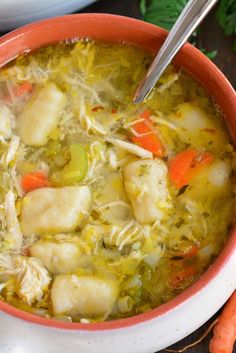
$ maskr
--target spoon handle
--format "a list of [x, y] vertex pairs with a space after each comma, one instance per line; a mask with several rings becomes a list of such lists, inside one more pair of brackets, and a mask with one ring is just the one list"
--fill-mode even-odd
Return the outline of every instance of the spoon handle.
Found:
[[169, 33], [163, 45], [152, 63], [149, 68], [144, 78], [139, 85], [136, 90], [134, 97], [134, 103], [141, 103], [145, 99], [160, 77], [165, 69], [169, 65], [173, 58], [196, 28], [205, 17], [218, 0], [189, 0], [189, 1], [183, 10], [175, 24]]

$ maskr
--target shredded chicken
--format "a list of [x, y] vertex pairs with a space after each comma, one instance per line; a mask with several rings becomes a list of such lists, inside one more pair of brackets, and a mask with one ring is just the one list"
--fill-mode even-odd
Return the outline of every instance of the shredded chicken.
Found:
[[43, 294], [47, 289], [51, 279], [47, 271], [36, 258], [31, 257], [27, 258], [20, 256], [15, 259], [16, 265], [19, 270], [17, 274], [17, 278], [18, 288], [17, 292], [20, 298], [26, 302], [30, 305], [35, 301], [39, 301], [43, 296]]
[[113, 145], [123, 149], [138, 156], [142, 158], [147, 158], [151, 159], [153, 158], [153, 154], [150, 152], [134, 144], [128, 142], [113, 138], [106, 138], [105, 140]]
[[2, 164], [6, 167], [8, 167], [9, 163], [15, 159], [17, 151], [19, 147], [20, 143], [20, 139], [17, 135], [13, 135], [10, 141], [9, 146], [7, 150], [2, 156], [1, 160], [1, 164]]
[[0, 275], [10, 276], [14, 276], [16, 281], [15, 291], [21, 299], [25, 302], [30, 305], [34, 302], [42, 299], [44, 293], [48, 288], [51, 279], [47, 271], [36, 258], [32, 257], [25, 257], [21, 255], [10, 255], [6, 253], [0, 255]]
[[5, 200], [5, 216], [7, 232], [4, 233], [4, 239], [8, 241], [11, 250], [19, 252], [22, 246], [23, 242], [23, 237], [18, 220], [16, 211], [15, 202], [15, 197], [13, 192], [9, 191], [6, 195]]
[[157, 91], [160, 93], [164, 92], [166, 89], [170, 88], [173, 83], [179, 79], [179, 74], [174, 74], [173, 77], [172, 76], [170, 80], [168, 80], [168, 81], [157, 88]]

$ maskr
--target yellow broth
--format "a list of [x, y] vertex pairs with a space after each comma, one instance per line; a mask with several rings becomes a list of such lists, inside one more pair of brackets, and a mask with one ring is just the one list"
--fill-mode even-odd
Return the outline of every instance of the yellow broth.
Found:
[[197, 280], [213, 262], [225, 243], [233, 219], [235, 152], [219, 111], [203, 88], [182, 70], [170, 65], [147, 100], [138, 106], [132, 103], [133, 92], [152, 59], [151, 55], [134, 46], [88, 41], [79, 41], [72, 44], [63, 43], [43, 48], [34, 53], [19, 57], [0, 71], [0, 148], [1, 152], [0, 183], [0, 298], [21, 309], [43, 316], [67, 321], [86, 322], [103, 321], [142, 313], [158, 306], [176, 296]]

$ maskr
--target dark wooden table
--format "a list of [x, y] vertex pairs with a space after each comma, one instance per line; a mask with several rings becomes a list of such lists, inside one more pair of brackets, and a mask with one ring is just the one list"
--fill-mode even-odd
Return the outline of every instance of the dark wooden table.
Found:
[[[198, 37], [199, 45], [209, 51], [217, 49], [218, 50], [218, 54], [215, 60], [216, 65], [223, 71], [235, 88], [236, 86], [236, 54], [232, 53], [233, 38], [224, 36], [223, 32], [217, 24], [215, 18], [214, 14], [210, 14], [203, 24], [201, 26], [199, 38]], [[137, 18], [142, 19], [139, 7], [139, 0], [101, 0], [96, 3], [84, 9], [82, 12], [95, 12], [112, 13]], [[214, 317], [195, 332], [170, 348], [178, 350], [199, 339], [214, 320], [216, 318]], [[210, 338], [210, 333], [201, 343], [193, 348], [188, 349], [186, 353], [208, 353], [208, 346]], [[165, 353], [164, 349], [158, 353]]]
[[[200, 33], [198, 39], [198, 44], [202, 47], [209, 51], [217, 49], [219, 54], [215, 60], [216, 65], [223, 71], [235, 88], [236, 86], [236, 54], [233, 53], [231, 49], [233, 45], [234, 38], [230, 37], [225, 37], [222, 30], [219, 27], [216, 22], [214, 14], [212, 12], [201, 26]], [[98, 2], [84, 9], [80, 12], [95, 12], [112, 13], [137, 18], [142, 19], [139, 7], [139, 0], [99, 0]], [[178, 350], [199, 339], [214, 320], [215, 316], [204, 325], [192, 334], [176, 344], [169, 348]], [[201, 343], [193, 348], [188, 349], [186, 353], [208, 353], [208, 347], [210, 336], [209, 334]], [[158, 352], [163, 353], [166, 351], [164, 350]], [[236, 353], [236, 348], [234, 352]]]

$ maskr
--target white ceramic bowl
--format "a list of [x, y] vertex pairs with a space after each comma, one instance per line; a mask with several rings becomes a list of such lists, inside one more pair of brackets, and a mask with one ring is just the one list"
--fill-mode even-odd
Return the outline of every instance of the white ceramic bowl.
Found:
[[[21, 311], [0, 300], [0, 353], [152, 353], [178, 341], [195, 330], [210, 318], [224, 303], [236, 288], [236, 226], [232, 232], [224, 248], [218, 258], [200, 279], [185, 291], [167, 303], [148, 312], [124, 319], [101, 323], [86, 324], [76, 323], [68, 323], [44, 318]], [[48, 44], [71, 38], [84, 38], [88, 37], [117, 42], [124, 41], [154, 51], [158, 50], [166, 37], [166, 31], [155, 26], [141, 21], [125, 17], [103, 14], [81, 14], [61, 17], [32, 24], [12, 32], [0, 39], [0, 65], [7, 62], [21, 53], [29, 50], [33, 50]], [[176, 57], [175, 63], [186, 70], [206, 88], [220, 107], [230, 128], [234, 142], [236, 142], [236, 95], [231, 85], [214, 64], [195, 48], [187, 43]]]
[[0, 31], [6, 31], [43, 18], [47, 18], [64, 14], [72, 12], [80, 9], [84, 7], [89, 5], [98, 0], [0, 0]]

